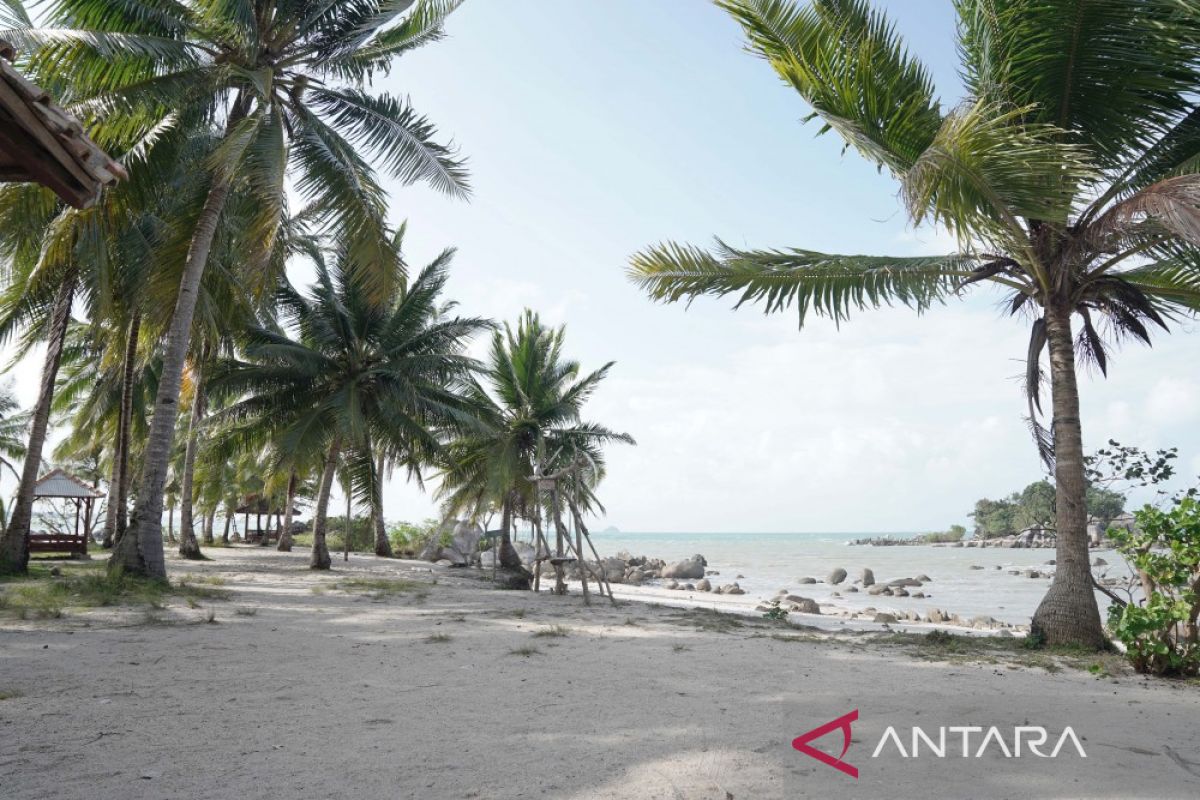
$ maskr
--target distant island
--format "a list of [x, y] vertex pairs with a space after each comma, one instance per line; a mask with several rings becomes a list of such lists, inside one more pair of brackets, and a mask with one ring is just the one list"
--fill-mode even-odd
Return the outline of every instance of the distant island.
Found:
[[605, 534], [618, 534], [622, 532], [616, 527], [614, 526], [609, 526], [599, 532]]

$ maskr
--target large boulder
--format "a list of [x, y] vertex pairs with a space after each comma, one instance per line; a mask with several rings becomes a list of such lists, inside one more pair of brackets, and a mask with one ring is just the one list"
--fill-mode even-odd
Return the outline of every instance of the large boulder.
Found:
[[697, 554], [689, 558], [666, 567], [661, 571], [661, 577], [665, 578], [688, 579], [701, 579], [705, 577], [705, 568], [708, 564], [702, 555]]
[[883, 612], [879, 612], [875, 614], [873, 622], [887, 624], [893, 624], [897, 622], [896, 616], [890, 613]]
[[467, 556], [456, 548], [451, 546], [440, 548], [440, 556], [439, 563], [442, 561], [448, 561], [454, 566], [467, 566]]
[[787, 599], [791, 604], [790, 610], [795, 612], [813, 614], [822, 614], [819, 605], [814, 599], [791, 595], [789, 595]]
[[712, 590], [711, 582], [706, 578], [699, 580], [696, 584], [696, 590], [701, 591], [708, 592]]
[[830, 572], [827, 577], [826, 582], [832, 585], [837, 585], [843, 582], [847, 577], [847, 571], [844, 569], [839, 567]]
[[483, 535], [483, 531], [481, 527], [465, 521], [456, 521], [451, 532], [451, 547], [468, 558], [478, 550], [479, 542]]
[[817, 579], [810, 577], [804, 577], [797, 579], [797, 583], [803, 585], [813, 585], [817, 583]]
[[872, 570], [868, 568], [863, 568], [861, 572], [860, 579], [861, 582], [864, 587], [869, 587], [875, 584], [875, 578]]

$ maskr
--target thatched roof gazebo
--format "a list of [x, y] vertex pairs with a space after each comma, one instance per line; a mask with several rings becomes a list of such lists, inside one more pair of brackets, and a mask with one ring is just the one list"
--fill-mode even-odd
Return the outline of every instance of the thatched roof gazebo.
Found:
[[47, 92], [29, 81], [10, 64], [16, 52], [9, 42], [0, 39], [0, 182], [36, 182], [52, 190], [65, 202], [77, 208], [85, 208], [96, 202], [102, 187], [128, 177], [126, 170], [111, 158], [85, 134], [81, 124], [69, 113], [54, 103]]
[[105, 495], [75, 476], [56, 468], [38, 480], [34, 486], [34, 499], [64, 499], [73, 501], [75, 508], [73, 535], [48, 532], [29, 535], [29, 552], [66, 552], [87, 556], [88, 547], [95, 500]]

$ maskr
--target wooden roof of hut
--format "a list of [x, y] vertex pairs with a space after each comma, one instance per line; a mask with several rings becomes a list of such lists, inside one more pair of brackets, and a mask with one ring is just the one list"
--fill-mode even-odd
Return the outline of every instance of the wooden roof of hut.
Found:
[[9, 42], [0, 38], [0, 182], [36, 182], [52, 190], [65, 202], [77, 208], [86, 208], [96, 201], [102, 187], [128, 177], [126, 170], [111, 158], [84, 133], [82, 125], [69, 113], [54, 103], [47, 92], [29, 81], [11, 64], [16, 52]]
[[[283, 514], [284, 510], [281, 503], [275, 503], [273, 509], [267, 498], [257, 494], [246, 498], [242, 504], [236, 508], [234, 513], [239, 514], [268, 515]], [[292, 510], [294, 515], [298, 510], [299, 502], [293, 502]]]
[[78, 499], [99, 498], [105, 495], [75, 476], [68, 473], [61, 469], [56, 468], [39, 479], [34, 486], [34, 496], [41, 498], [73, 498]]

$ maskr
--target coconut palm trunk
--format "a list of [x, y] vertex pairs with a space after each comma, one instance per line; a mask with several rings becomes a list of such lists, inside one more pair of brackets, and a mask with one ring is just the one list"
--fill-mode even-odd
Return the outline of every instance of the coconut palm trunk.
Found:
[[230, 541], [230, 531], [233, 515], [227, 507], [224, 517], [224, 525], [222, 537], [222, 543], [226, 546], [228, 546]]
[[1092, 585], [1087, 534], [1086, 486], [1074, 348], [1069, 309], [1049, 307], [1045, 314], [1051, 375], [1056, 492], [1056, 572], [1050, 588], [1034, 614], [1031, 631], [1049, 644], [1071, 643], [1099, 647], [1105, 639]]
[[313, 519], [313, 542], [310, 563], [310, 569], [328, 570], [331, 566], [331, 558], [326, 543], [327, 516], [331, 490], [337, 468], [340, 451], [340, 440], [335, 438], [329, 449], [324, 465]]
[[129, 481], [128, 454], [131, 436], [133, 381], [140, 325], [140, 312], [135, 311], [130, 322], [124, 355], [117, 437], [114, 452], [113, 477], [110, 486], [102, 547], [112, 549], [119, 535], [123, 535], [127, 522], [127, 501]]
[[291, 551], [293, 544], [291, 532], [293, 519], [293, 506], [296, 492], [297, 476], [295, 470], [291, 470], [289, 477], [285, 503], [283, 523], [277, 547], [278, 551], [287, 552]]
[[512, 517], [512, 500], [511, 495], [506, 495], [502, 509], [501, 538], [498, 555], [500, 567], [511, 569], [521, 569], [523, 565], [519, 556], [512, 543], [511, 537]]
[[194, 528], [194, 488], [196, 455], [199, 441], [198, 432], [203, 421], [204, 407], [201, 367], [197, 365], [194, 376], [195, 388], [184, 460], [181, 487], [180, 520], [180, 543], [179, 552], [182, 557], [192, 559], [201, 559], [202, 555]]
[[207, 510], [204, 526], [203, 545], [214, 545], [214, 531], [216, 511], [216, 505]]
[[[121, 449], [123, 445], [119, 419], [116, 439], [114, 446], [105, 512], [105, 518], [102, 530], [102, 547], [107, 549], [113, 547], [116, 531], [117, 509], [118, 497], [120, 493], [120, 463]], [[120, 409], [117, 414], [120, 418]]]
[[371, 511], [375, 534], [375, 555], [382, 557], [394, 557], [386, 531], [383, 515], [382, 489], [383, 483], [384, 455], [380, 454], [376, 460], [375, 479], [376, 483]]
[[214, 181], [198, 219], [186, 259], [175, 308], [167, 338], [155, 407], [143, 457], [142, 475], [130, 529], [114, 550], [109, 568], [159, 579], [166, 579], [162, 534], [163, 500], [184, 364], [201, 280], [221, 215], [230, 192], [230, 185], [226, 177]]
[[15, 504], [9, 523], [0, 539], [0, 572], [23, 572], [27, 570], [29, 555], [28, 547], [35, 487], [41, 465], [41, 455], [45, 443], [55, 384], [70, 317], [70, 312], [78, 277], [77, 269], [72, 268], [64, 278], [56, 294], [50, 321], [49, 339], [43, 367], [42, 380], [32, 419], [28, 444]]

